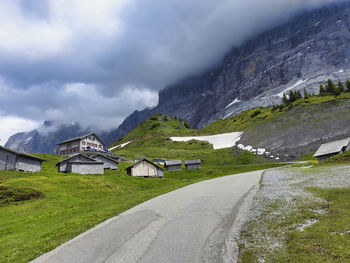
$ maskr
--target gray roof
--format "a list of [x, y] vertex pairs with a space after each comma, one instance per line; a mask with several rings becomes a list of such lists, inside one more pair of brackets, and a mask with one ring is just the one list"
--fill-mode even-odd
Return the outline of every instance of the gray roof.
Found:
[[314, 155], [314, 157], [317, 157], [330, 154], [337, 153], [341, 152], [343, 147], [347, 146], [350, 142], [350, 138], [346, 138], [346, 139], [339, 140], [327, 143], [321, 145]]
[[68, 163], [73, 164], [88, 164], [86, 165], [95, 164], [104, 164], [103, 162], [93, 161], [85, 161], [77, 160], [75, 161], [68, 161]]
[[166, 160], [165, 163], [166, 166], [178, 165], [182, 165], [182, 161], [180, 160]]
[[98, 139], [104, 144], [103, 140], [100, 138], [94, 133], [89, 133], [91, 134], [87, 134], [73, 138], [70, 139], [59, 143], [56, 145], [60, 145], [65, 143], [74, 141], [79, 140], [92, 135], [96, 136], [97, 138]]
[[201, 162], [201, 160], [200, 159], [197, 159], [193, 160], [185, 160], [185, 165], [192, 164], [200, 164]]
[[97, 154], [91, 157], [94, 158], [98, 156], [100, 156], [106, 159], [114, 162], [119, 163], [119, 161], [112, 158], [108, 156], [101, 154]]
[[0, 146], [0, 151], [1, 149], [12, 153], [18, 156], [19, 156], [35, 160], [42, 161], [47, 161], [39, 157], [29, 154], [17, 151], [7, 148], [6, 148], [2, 146]]
[[[75, 162], [73, 161], [69, 161], [73, 158], [77, 156], [81, 155], [85, 157], [91, 162], [95, 162], [97, 161], [92, 158], [84, 154], [80, 153], [75, 155], [74, 155], [61, 161], [56, 164], [57, 167], [60, 164], [64, 162]], [[79, 162], [88, 162], [86, 161], [76, 160]]]

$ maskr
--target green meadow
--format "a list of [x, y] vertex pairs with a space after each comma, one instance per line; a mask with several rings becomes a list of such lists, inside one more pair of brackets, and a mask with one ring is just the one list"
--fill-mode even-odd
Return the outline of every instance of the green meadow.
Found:
[[[208, 149], [200, 156], [205, 158], [201, 170], [185, 170], [173, 172], [165, 172], [164, 179], [154, 178], [136, 178], [127, 176], [125, 170], [131, 163], [121, 162], [118, 171], [106, 171], [104, 175], [83, 175], [58, 173], [55, 165], [61, 158], [56, 155], [38, 155], [47, 160], [43, 165], [43, 171], [39, 173], [26, 173], [14, 171], [0, 172], [0, 234], [0, 262], [26, 262], [37, 257], [105, 220], [117, 215], [130, 208], [145, 201], [157, 196], [193, 183], [225, 175], [275, 167], [283, 164], [256, 162], [255, 156], [245, 154], [233, 157], [230, 149], [215, 151], [211, 150], [211, 156], [209, 146], [200, 144], [196, 146], [184, 144], [183, 147], [204, 147]], [[176, 154], [184, 153], [179, 144]]]

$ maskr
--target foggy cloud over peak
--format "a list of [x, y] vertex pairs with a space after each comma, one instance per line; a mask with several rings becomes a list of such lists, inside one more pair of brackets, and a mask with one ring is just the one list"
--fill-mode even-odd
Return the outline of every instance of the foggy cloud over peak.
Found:
[[328, 3], [341, 2], [328, 0], [248, 0], [244, 1], [232, 0], [204, 0], [198, 1], [176, 0], [119, 0], [103, 0], [96, 2], [80, 0], [6, 0], [0, 2], [0, 58], [0, 117], [13, 116], [35, 122], [46, 120], [63, 119], [82, 122], [87, 125], [103, 126], [107, 129], [117, 126], [123, 119], [134, 110], [156, 105], [158, 99], [157, 91], [187, 76], [204, 70], [216, 63], [234, 46], [238, 46], [253, 36], [284, 22], [299, 12], [312, 9]]

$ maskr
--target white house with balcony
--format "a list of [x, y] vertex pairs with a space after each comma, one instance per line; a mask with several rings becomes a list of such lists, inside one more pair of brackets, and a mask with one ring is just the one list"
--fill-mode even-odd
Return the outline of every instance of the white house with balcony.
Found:
[[104, 150], [104, 143], [95, 133], [91, 133], [89, 134], [83, 135], [78, 137], [67, 140], [60, 143], [58, 143], [58, 154], [62, 156], [71, 155], [72, 155], [83, 152], [103, 152]]

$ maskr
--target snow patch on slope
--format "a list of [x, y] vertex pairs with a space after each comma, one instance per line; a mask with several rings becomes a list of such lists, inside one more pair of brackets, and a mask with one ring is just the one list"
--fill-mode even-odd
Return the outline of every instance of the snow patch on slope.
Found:
[[287, 93], [286, 92], [295, 88], [302, 84], [305, 84], [303, 83], [307, 82], [307, 78], [306, 80], [298, 80], [295, 84], [290, 87], [289, 87], [276, 95], [277, 96], [281, 98], [283, 97], [283, 93]]
[[220, 149], [232, 147], [239, 141], [243, 133], [244, 132], [232, 132], [234, 133], [218, 134], [219, 135], [203, 136], [183, 137], [171, 137], [171, 140], [176, 141], [180, 141], [184, 142], [192, 140], [205, 141], [210, 142], [208, 143], [213, 144], [213, 147], [216, 151], [216, 149]]
[[111, 151], [119, 147], [122, 148], [131, 143], [131, 141], [129, 142], [127, 142], [113, 147], [108, 149], [110, 151]]
[[235, 100], [225, 107], [225, 109], [226, 109], [239, 102], [241, 102], [241, 99], [240, 101], [237, 97]]

